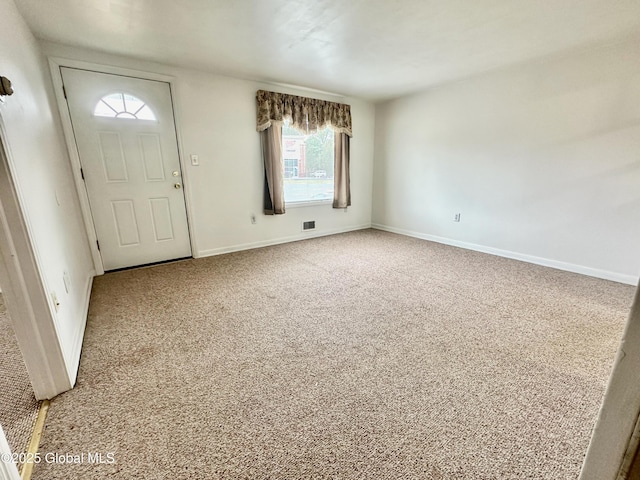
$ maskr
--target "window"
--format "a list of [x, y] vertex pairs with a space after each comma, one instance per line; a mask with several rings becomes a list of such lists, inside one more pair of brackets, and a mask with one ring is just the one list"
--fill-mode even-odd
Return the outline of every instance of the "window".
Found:
[[285, 204], [293, 204], [302, 202], [329, 201], [333, 200], [334, 178], [334, 132], [329, 126], [313, 134], [307, 135], [291, 127], [289, 121], [285, 121], [282, 131], [282, 146], [284, 170], [284, 194]]
[[104, 97], [99, 101], [94, 110], [94, 116], [117, 118], [124, 118], [142, 120], [150, 120], [155, 121], [156, 117], [150, 108], [141, 100], [134, 96], [122, 93], [114, 93]]
[[[257, 117], [256, 128], [260, 135], [264, 174], [264, 215], [278, 215], [286, 213], [285, 202], [293, 206], [307, 202], [331, 203], [333, 208], [348, 208], [351, 204], [350, 177], [349, 171], [350, 157], [350, 139], [352, 135], [352, 119], [349, 105], [281, 93], [258, 90], [256, 94]], [[331, 127], [319, 131], [320, 126]], [[318, 133], [309, 136], [309, 131]], [[285, 165], [287, 174], [285, 179]]]

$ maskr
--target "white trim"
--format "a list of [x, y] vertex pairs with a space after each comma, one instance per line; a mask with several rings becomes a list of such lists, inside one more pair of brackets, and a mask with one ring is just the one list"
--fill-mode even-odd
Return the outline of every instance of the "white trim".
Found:
[[12, 462], [5, 462], [1, 460], [2, 457], [8, 454], [9, 456], [12, 453], [1, 425], [0, 424], [0, 480], [20, 480], [20, 477], [16, 463]]
[[61, 116], [64, 135], [71, 162], [74, 179], [84, 222], [94, 263], [95, 272], [98, 276], [104, 274], [104, 267], [100, 253], [97, 247], [97, 236], [85, 184], [80, 172], [81, 163], [74, 136], [71, 119], [66, 100], [63, 93], [63, 81], [60, 67], [65, 67], [81, 69], [102, 73], [133, 77], [145, 80], [161, 81], [169, 84], [179, 160], [181, 171], [185, 205], [192, 256], [197, 251], [194, 210], [191, 196], [188, 163], [183, 152], [178, 105], [178, 89], [176, 85], [176, 77], [167, 75], [112, 66], [58, 57], [48, 57], [49, 65], [59, 112]]
[[228, 246], [205, 250], [198, 252], [197, 258], [212, 256], [240, 251], [258, 248], [292, 242], [306, 239], [332, 235], [371, 228], [371, 224], [364, 224], [356, 226], [339, 229], [325, 230], [320, 232], [312, 230], [307, 233], [294, 235], [267, 240], [247, 243]]
[[66, 356], [68, 372], [71, 385], [74, 386], [77, 378], [77, 375], [80, 362], [80, 356], [82, 348], [84, 335], [88, 318], [91, 291], [95, 272], [91, 271], [86, 279], [84, 292], [85, 292], [83, 307], [81, 313], [83, 320], [80, 326], [77, 330], [71, 348]]
[[[4, 146], [0, 140], [0, 282], [3, 288], [3, 295], [29, 376], [36, 399], [48, 399], [71, 388], [67, 368], [56, 328], [56, 319], [50, 297], [40, 271], [37, 253], [32, 245], [29, 225], [22, 211], [20, 195], [12, 176], [12, 158], [10, 150], [5, 140]], [[6, 131], [0, 115], [0, 139], [6, 139]]]
[[192, 256], [198, 251], [197, 240], [197, 236], [195, 217], [195, 210], [193, 198], [191, 192], [190, 170], [191, 164], [188, 156], [184, 150], [180, 125], [181, 125], [181, 114], [178, 105], [180, 105], [179, 99], [179, 91], [177, 79], [174, 77], [170, 77], [166, 80], [170, 86], [171, 97], [178, 153], [182, 176], [183, 190], [190, 240]]
[[635, 297], [618, 350], [598, 417], [582, 467], [579, 480], [621, 480], [628, 477], [621, 471], [625, 464], [625, 455], [636, 453], [627, 451], [634, 446], [633, 436], [640, 410], [640, 383], [637, 378], [640, 367], [640, 289], [636, 289]]
[[54, 65], [57, 67], [65, 67], [81, 69], [102, 73], [133, 77], [170, 83], [175, 80], [174, 76], [146, 71], [107, 65], [55, 56], [48, 57], [50, 65]]
[[81, 209], [85, 230], [87, 236], [96, 274], [100, 275], [104, 273], [104, 269], [100, 252], [97, 247], [97, 236], [90, 207], [87, 190], [81, 174], [81, 163], [75, 140], [69, 111], [66, 105], [66, 100], [63, 93], [63, 82], [60, 67], [65, 66], [50, 58], [49, 63], [56, 101], [60, 115], [65, 141], [69, 155], [73, 177]]
[[394, 227], [373, 223], [372, 228], [422, 239], [448, 245], [489, 254], [562, 270], [631, 285], [636, 286], [638, 283], [639, 277], [569, 263], [520, 253], [452, 239]]
[[288, 202], [290, 203], [285, 202], [285, 209], [293, 208], [310, 207], [317, 206], [332, 205], [333, 201], [331, 200], [318, 200], [314, 201], [310, 200], [294, 202]]

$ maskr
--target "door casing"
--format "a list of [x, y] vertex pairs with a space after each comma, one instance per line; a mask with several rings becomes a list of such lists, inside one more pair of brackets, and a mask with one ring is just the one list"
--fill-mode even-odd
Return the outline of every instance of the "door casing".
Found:
[[[76, 144], [82, 165], [85, 187], [89, 198], [103, 264], [105, 270], [121, 269], [184, 258], [192, 256], [182, 178], [182, 168], [179, 157], [170, 87], [166, 82], [65, 67], [61, 67], [68, 107], [72, 120]], [[124, 92], [142, 100], [157, 117], [157, 121], [135, 119], [107, 118], [93, 114], [95, 106], [103, 96], [114, 92]]]
[[196, 228], [193, 218], [193, 203], [191, 199], [189, 172], [188, 166], [185, 161], [180, 124], [179, 111], [176, 107], [178, 95], [179, 95], [175, 77], [171, 76], [135, 70], [55, 57], [48, 57], [54, 90], [62, 123], [65, 140], [69, 154], [75, 184], [78, 195], [86, 233], [88, 238], [95, 270], [97, 275], [104, 275], [104, 267], [97, 243], [97, 236], [89, 203], [88, 194], [81, 173], [81, 163], [79, 153], [76, 147], [70, 114], [66, 102], [63, 89], [63, 81], [60, 67], [67, 67], [88, 70], [102, 73], [126, 76], [149, 80], [163, 81], [170, 85], [179, 159], [182, 173], [182, 181], [184, 192], [186, 213], [189, 230], [192, 255], [196, 258], [198, 250], [196, 242]]
[[18, 187], [13, 179], [11, 166], [12, 160], [9, 146], [6, 142], [6, 131], [0, 114], [0, 283], [8, 312], [25, 364], [37, 400], [49, 399], [71, 388], [75, 379], [65, 360], [56, 330], [54, 313], [46, 292], [37, 257], [37, 253], [32, 246], [30, 226], [23, 214]]

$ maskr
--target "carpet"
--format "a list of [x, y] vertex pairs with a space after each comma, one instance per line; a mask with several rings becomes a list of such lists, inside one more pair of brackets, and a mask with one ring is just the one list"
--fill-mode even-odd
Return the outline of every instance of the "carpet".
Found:
[[8, 315], [0, 294], [0, 422], [13, 453], [26, 452], [29, 444], [38, 413], [40, 403], [35, 398], [25, 365]]
[[[418, 479], [577, 479], [633, 296], [634, 287], [375, 230], [365, 230], [258, 249], [108, 274], [95, 279], [77, 387], [51, 401], [40, 452], [78, 455], [78, 463], [44, 462], [34, 467], [34, 479]], [[101, 453], [103, 462], [87, 461], [86, 452]]]

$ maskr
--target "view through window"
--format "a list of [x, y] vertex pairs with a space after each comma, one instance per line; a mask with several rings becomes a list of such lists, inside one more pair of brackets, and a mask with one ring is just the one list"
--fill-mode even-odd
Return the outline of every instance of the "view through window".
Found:
[[282, 137], [282, 145], [284, 169], [284, 191], [285, 203], [289, 203], [332, 200], [334, 184], [334, 132], [329, 126], [314, 134], [308, 135], [291, 127], [288, 120], [283, 124]]

